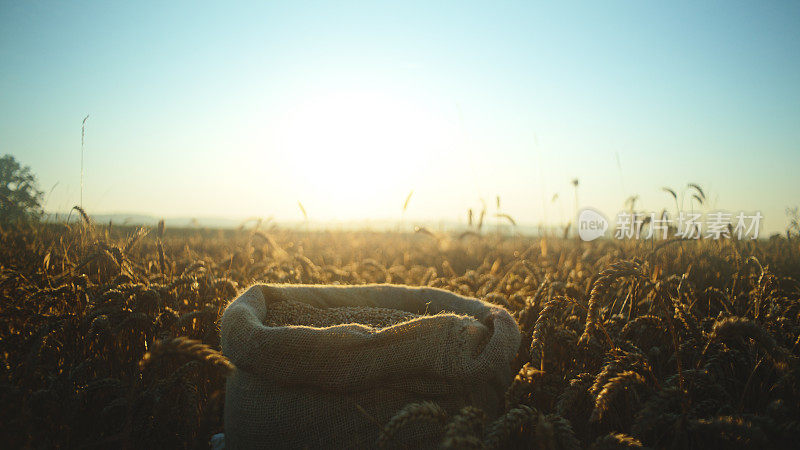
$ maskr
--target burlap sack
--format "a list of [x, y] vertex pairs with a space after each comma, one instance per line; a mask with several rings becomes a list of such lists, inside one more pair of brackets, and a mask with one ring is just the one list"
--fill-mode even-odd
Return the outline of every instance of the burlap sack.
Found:
[[[435, 401], [452, 414], [465, 405], [476, 405], [492, 416], [500, 413], [504, 393], [512, 377], [510, 364], [518, 349], [521, 336], [516, 323], [506, 310], [485, 302], [460, 296], [440, 289], [381, 285], [351, 286], [255, 285], [235, 299], [224, 312], [221, 327], [221, 347], [238, 369], [228, 380], [224, 416], [227, 448], [324, 447], [373, 447], [381, 428], [404, 404], [426, 400]], [[410, 427], [397, 440], [413, 447], [436, 445], [438, 439], [436, 426]]]

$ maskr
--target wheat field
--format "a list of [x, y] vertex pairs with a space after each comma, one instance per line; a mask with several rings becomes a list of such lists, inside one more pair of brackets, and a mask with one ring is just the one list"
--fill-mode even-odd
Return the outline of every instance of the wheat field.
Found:
[[377, 446], [392, 445], [396, 430], [432, 421], [441, 427], [441, 446], [447, 448], [742, 448], [789, 448], [800, 430], [800, 240], [778, 236], [762, 240], [579, 241], [573, 238], [488, 235], [351, 231], [314, 231], [254, 227], [226, 230], [143, 228], [93, 224], [86, 215], [83, 222], [68, 224], [21, 224], [0, 229], [0, 363], [1, 441], [6, 447], [168, 448], [208, 448], [211, 436], [222, 431], [225, 377], [234, 367], [219, 351], [219, 319], [226, 305], [243, 289], [254, 282], [330, 284], [392, 283], [438, 287], [501, 305], [514, 314], [523, 335], [514, 369], [516, 374], [505, 396], [505, 415], [490, 419], [480, 409], [468, 407], [451, 416], [432, 402], [408, 405], [381, 427]]

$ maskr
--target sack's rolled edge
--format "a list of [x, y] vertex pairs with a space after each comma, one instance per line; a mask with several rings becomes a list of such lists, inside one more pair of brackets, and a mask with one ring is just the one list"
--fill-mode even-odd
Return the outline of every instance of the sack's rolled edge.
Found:
[[[516, 356], [521, 338], [517, 323], [505, 309], [478, 299], [466, 297], [443, 289], [389, 284], [374, 284], [351, 286], [264, 284], [255, 284], [246, 289], [231, 302], [224, 311], [221, 323], [221, 341], [223, 353], [240, 369], [260, 372], [278, 369], [277, 375], [284, 369], [279, 360], [291, 357], [296, 360], [298, 353], [304, 351], [303, 344], [317, 346], [332, 342], [331, 351], [343, 350], [343, 347], [376, 344], [401, 335], [407, 338], [413, 334], [403, 333], [403, 326], [415, 326], [414, 321], [420, 321], [421, 334], [425, 332], [423, 322], [430, 320], [458, 320], [457, 314], [471, 316], [492, 331], [488, 341], [477, 355], [466, 355], [458, 361], [450, 361], [450, 367], [436, 367], [434, 373], [451, 379], [454, 383], [489, 381], [498, 363], [510, 363]], [[308, 303], [317, 307], [356, 306], [370, 306], [405, 310], [414, 313], [434, 313], [451, 312], [450, 317], [426, 316], [396, 325], [396, 330], [383, 329], [377, 330], [358, 325], [347, 325], [324, 328], [303, 328], [304, 336], [317, 338], [300, 342], [293, 348], [294, 340], [287, 336], [298, 331], [287, 327], [268, 327], [263, 324], [267, 311], [266, 303], [290, 299]], [[276, 364], [263, 366], [258, 363], [270, 354], [274, 355]], [[435, 332], [419, 338], [433, 339], [429, 346], [433, 351], [437, 343]], [[413, 371], [419, 369], [402, 363], [396, 369]], [[435, 358], [420, 363], [437, 364]], [[313, 376], [303, 379], [313, 384]]]

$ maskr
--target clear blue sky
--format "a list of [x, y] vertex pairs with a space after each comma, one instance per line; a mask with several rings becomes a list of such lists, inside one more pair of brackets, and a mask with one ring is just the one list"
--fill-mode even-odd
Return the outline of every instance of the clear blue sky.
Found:
[[763, 212], [768, 231], [782, 230], [786, 223], [785, 208], [800, 203], [800, 2], [622, 2], [548, 3], [380, 2], [21, 2], [0, 0], [0, 154], [10, 153], [37, 173], [50, 211], [64, 211], [79, 201], [80, 122], [87, 113], [84, 205], [91, 213], [131, 212], [170, 216], [271, 216], [288, 221], [301, 218], [298, 199], [315, 219], [397, 218], [408, 191], [415, 190], [406, 218], [464, 220], [466, 211], [501, 196], [503, 209], [523, 223], [567, 221], [575, 206], [570, 179], [579, 178], [579, 203], [614, 215], [629, 195], [638, 194], [644, 209], [657, 211], [672, 204], [660, 187], [680, 190], [693, 181], [706, 188], [709, 208]]

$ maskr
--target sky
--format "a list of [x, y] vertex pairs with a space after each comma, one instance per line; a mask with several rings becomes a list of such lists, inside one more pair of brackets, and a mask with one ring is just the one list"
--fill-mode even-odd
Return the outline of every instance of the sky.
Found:
[[[469, 207], [479, 212], [484, 202], [493, 214], [500, 196], [502, 211], [524, 224], [563, 223], [572, 220], [576, 205], [593, 207], [613, 217], [630, 196], [639, 195], [638, 209], [675, 212], [674, 202], [661, 188], [667, 186], [685, 196], [684, 209], [762, 212], [766, 231], [782, 231], [787, 223], [785, 209], [800, 204], [800, 41], [800, 3], [796, 2], [400, 2], [61, 2], [0, 0], [0, 154], [10, 154], [37, 174], [48, 212], [64, 212], [81, 201], [81, 122], [86, 114], [83, 205], [90, 213], [137, 213], [168, 217], [273, 217], [279, 221], [302, 220], [299, 201], [312, 221], [385, 219], [465, 221]], [[692, 204], [688, 183], [700, 184], [707, 195], [706, 205]], [[413, 189], [406, 212], [401, 208]]]

